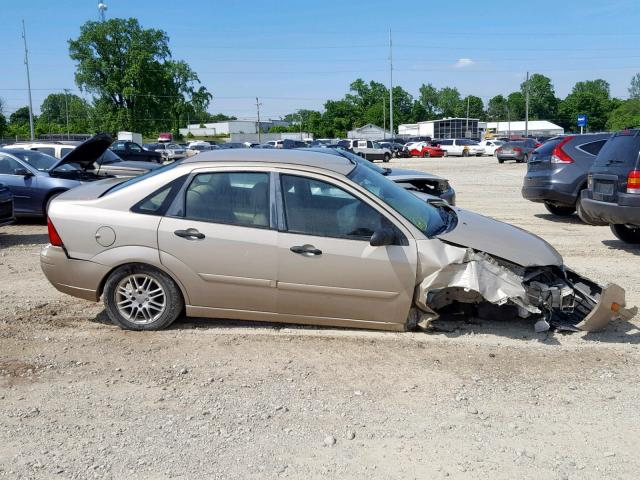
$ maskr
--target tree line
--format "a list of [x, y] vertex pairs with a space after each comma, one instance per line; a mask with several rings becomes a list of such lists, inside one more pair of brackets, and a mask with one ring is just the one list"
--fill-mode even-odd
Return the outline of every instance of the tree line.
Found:
[[[69, 92], [52, 93], [41, 103], [40, 114], [34, 118], [36, 134], [93, 133], [101, 131], [114, 133], [120, 130], [134, 131], [149, 135], [164, 131], [178, 132], [178, 128], [189, 123], [203, 123], [235, 119], [222, 114], [212, 115], [207, 111], [213, 97], [187, 63], [172, 57], [167, 33], [161, 30], [143, 28], [135, 18], [121, 19], [116, 18], [101, 22], [90, 21], [81, 26], [78, 38], [69, 40], [69, 55], [76, 63], [75, 81], [80, 91], [91, 97], [90, 101]], [[394, 125], [450, 117], [470, 117], [488, 121], [525, 120], [525, 93], [529, 92], [529, 118], [549, 120], [560, 125], [569, 131], [576, 130], [577, 114], [588, 114], [590, 131], [613, 130], [640, 125], [640, 73], [632, 77], [628, 100], [612, 98], [608, 81], [600, 79], [577, 82], [564, 100], [557, 97], [551, 79], [535, 72], [518, 90], [507, 95], [496, 95], [485, 104], [481, 98], [471, 95], [463, 97], [455, 87], [437, 88], [430, 83], [421, 85], [415, 98], [400, 86], [393, 87]], [[350, 84], [349, 92], [342, 99], [325, 101], [323, 111], [302, 109], [283, 117], [293, 125], [289, 127], [274, 127], [274, 131], [303, 130], [321, 137], [344, 137], [349, 130], [370, 123], [383, 126], [389, 118], [389, 89], [383, 84], [358, 78]], [[0, 136], [29, 137], [28, 107], [19, 108], [7, 118], [2, 115], [2, 103], [0, 98]]]
[[[448, 117], [477, 118], [484, 121], [516, 121], [525, 119], [526, 98], [527, 88], [529, 95], [529, 120], [549, 120], [570, 131], [576, 131], [578, 114], [588, 114], [590, 131], [616, 130], [640, 125], [640, 73], [632, 77], [628, 100], [611, 97], [609, 83], [602, 79], [580, 81], [576, 83], [569, 94], [563, 99], [557, 98], [551, 79], [535, 72], [527, 82], [522, 82], [519, 90], [506, 95], [499, 94], [489, 99], [486, 106], [481, 98], [473, 95], [463, 97], [455, 87], [436, 88], [431, 84], [422, 84], [415, 98], [400, 86], [393, 86], [394, 127], [401, 123], [411, 123]], [[328, 100], [324, 105], [324, 112], [302, 109], [285, 117], [294, 124], [290, 127], [275, 127], [273, 129], [311, 132], [320, 137], [344, 137], [347, 131], [370, 123], [389, 128], [389, 89], [382, 83], [358, 79], [350, 84], [349, 93], [339, 100]]]

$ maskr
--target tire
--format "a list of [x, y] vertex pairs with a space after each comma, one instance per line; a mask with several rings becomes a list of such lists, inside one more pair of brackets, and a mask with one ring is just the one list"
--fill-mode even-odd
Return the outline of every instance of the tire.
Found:
[[[119, 267], [110, 274], [105, 284], [103, 294], [105, 307], [109, 317], [113, 323], [126, 330], [135, 330], [139, 331], [160, 330], [166, 328], [180, 316], [184, 307], [184, 301], [181, 293], [175, 282], [165, 273], [153, 267], [143, 264], [132, 264]], [[140, 308], [138, 301], [147, 307], [144, 309]], [[118, 305], [128, 301], [123, 307]], [[136, 288], [131, 287], [137, 287], [139, 293], [136, 294]], [[150, 303], [149, 298], [155, 299]]]
[[525, 154], [522, 160], [516, 160], [517, 163], [528, 163], [528, 155]]
[[390, 160], [390, 155], [387, 153], [385, 153], [383, 158], [383, 162], [386, 163], [388, 163]]
[[444, 157], [448, 157], [449, 155], [447, 150], [445, 150], [443, 156]]
[[640, 244], [640, 227], [629, 227], [623, 224], [611, 224], [610, 228], [615, 237], [624, 242], [630, 244]]
[[608, 225], [608, 223], [595, 219], [586, 213], [582, 206], [581, 197], [579, 194], [576, 204], [576, 212], [581, 221], [588, 225], [603, 226]]
[[553, 204], [549, 202], [544, 203], [546, 209], [552, 214], [558, 216], [568, 216], [572, 215], [575, 211], [575, 207], [571, 206], [558, 206]]
[[469, 154], [468, 150], [464, 150], [462, 153], [463, 158], [464, 157], [468, 157], [469, 155]]
[[424, 157], [422, 158], [428, 158], [430, 157], [430, 153], [429, 151], [425, 151], [422, 156]]
[[47, 199], [45, 203], [44, 210], [44, 216], [47, 218], [50, 205], [53, 200], [64, 192], [65, 191], [59, 191], [50, 195]]
[[504, 159], [498, 158], [498, 163], [502, 164], [504, 163]]

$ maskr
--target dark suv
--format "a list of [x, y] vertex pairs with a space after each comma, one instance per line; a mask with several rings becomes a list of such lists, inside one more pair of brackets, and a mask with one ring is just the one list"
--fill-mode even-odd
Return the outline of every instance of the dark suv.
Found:
[[544, 203], [547, 210], [554, 215], [563, 216], [571, 215], [577, 210], [578, 216], [586, 223], [599, 223], [585, 214], [580, 198], [581, 192], [587, 188], [587, 174], [597, 155], [612, 134], [608, 133], [595, 133], [591, 134], [560, 136], [552, 138], [534, 150], [528, 162], [522, 189], [522, 196], [530, 201]]
[[623, 242], [635, 244], [640, 244], [640, 129], [631, 129], [615, 133], [601, 150], [588, 173], [588, 180], [589, 188], [582, 193], [582, 202], [585, 212], [590, 216], [598, 220], [609, 224], [614, 235]]

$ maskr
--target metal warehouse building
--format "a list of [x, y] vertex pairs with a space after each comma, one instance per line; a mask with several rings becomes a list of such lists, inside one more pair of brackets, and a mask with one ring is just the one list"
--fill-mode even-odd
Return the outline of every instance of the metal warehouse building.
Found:
[[[525, 136], [526, 127], [524, 121], [501, 121], [499, 122], [487, 122], [487, 132], [497, 136]], [[528, 122], [528, 135], [536, 137], [548, 137], [565, 134], [563, 128], [551, 122], [544, 120], [532, 120]]]
[[424, 121], [413, 124], [401, 124], [398, 128], [398, 134], [405, 136], [428, 136], [435, 139], [452, 138], [480, 138], [483, 133], [481, 126], [484, 125], [476, 118], [444, 118], [444, 119]]

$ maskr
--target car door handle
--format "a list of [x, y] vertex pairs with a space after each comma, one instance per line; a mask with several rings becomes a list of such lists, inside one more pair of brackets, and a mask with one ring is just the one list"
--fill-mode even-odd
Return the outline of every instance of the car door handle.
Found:
[[194, 228], [188, 228], [190, 229], [182, 230], [178, 230], [174, 231], [175, 235], [183, 238], [192, 239], [201, 239], [205, 238], [205, 235]]
[[321, 255], [322, 251], [318, 249], [311, 245], [306, 245], [302, 246], [294, 246], [290, 247], [290, 250], [295, 253], [305, 255], [303, 254], [317, 255]]

